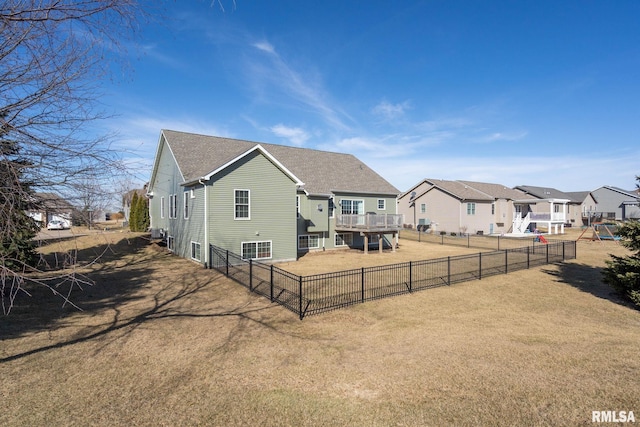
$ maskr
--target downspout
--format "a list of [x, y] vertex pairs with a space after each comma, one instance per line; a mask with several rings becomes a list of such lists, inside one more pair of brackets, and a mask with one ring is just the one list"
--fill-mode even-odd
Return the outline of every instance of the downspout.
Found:
[[203, 185], [204, 199], [204, 208], [203, 212], [204, 232], [205, 256], [205, 267], [210, 267], [210, 262], [209, 255], [210, 257], [209, 243], [208, 228], [208, 224], [207, 217], [208, 219], [207, 186], [203, 181], [201, 177], [198, 182]]

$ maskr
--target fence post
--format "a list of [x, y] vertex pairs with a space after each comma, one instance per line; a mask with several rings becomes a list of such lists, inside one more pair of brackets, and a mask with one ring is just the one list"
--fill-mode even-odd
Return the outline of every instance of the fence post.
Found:
[[444, 243], [444, 234], [441, 234], [441, 245], [445, 244]]
[[470, 248], [470, 235], [471, 234], [467, 233], [468, 244], [468, 248]]
[[226, 271], [226, 275], [228, 278], [229, 274], [229, 250], [226, 250], [226, 257], [225, 261]]
[[272, 303], [274, 300], [274, 267], [272, 263], [270, 266], [270, 299]]
[[447, 275], [447, 283], [450, 287], [451, 283], [451, 269], [450, 256], [448, 256], [447, 259], [448, 274]]
[[530, 267], [530, 248], [531, 247], [527, 246], [527, 269], [531, 268]]
[[508, 250], [505, 250], [505, 274], [509, 273], [508, 272]]
[[412, 261], [409, 261], [409, 292], [412, 292]]
[[549, 245], [547, 245], [549, 244], [545, 245], [546, 251], [546, 264], [549, 264]]
[[497, 241], [498, 242], [497, 247], [498, 252], [500, 249], [500, 236], [498, 236]]
[[253, 290], [252, 286], [253, 272], [253, 266], [252, 259], [249, 259], [249, 288], [251, 292]]
[[363, 266], [361, 269], [361, 301], [364, 302], [365, 300], [365, 270]]
[[562, 244], [562, 259], [564, 262], [565, 258], [565, 241], [563, 241]]
[[483, 279], [482, 278], [482, 252], [479, 252], [479, 280]]
[[300, 320], [304, 319], [303, 318], [303, 313], [302, 308], [303, 302], [303, 293], [302, 276], [298, 276], [299, 288], [299, 312]]

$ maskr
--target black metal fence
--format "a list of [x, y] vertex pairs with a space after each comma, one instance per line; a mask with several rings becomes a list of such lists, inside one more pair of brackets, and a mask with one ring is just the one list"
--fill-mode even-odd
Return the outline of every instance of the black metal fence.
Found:
[[480, 234], [427, 232], [410, 229], [402, 229], [399, 234], [400, 241], [407, 240], [444, 245], [450, 245], [471, 248], [492, 249], [499, 250], [515, 248], [519, 248], [525, 245], [538, 243], [541, 237], [550, 242], [555, 242], [564, 241], [561, 239], [557, 239], [552, 235], [539, 235], [531, 233], [529, 237], [515, 237], [495, 235], [484, 235]]
[[256, 293], [262, 295], [296, 313], [300, 318], [367, 301], [472, 280], [478, 280], [482, 278], [576, 258], [576, 241], [554, 241], [547, 244], [532, 242], [530, 246], [428, 260], [415, 261], [305, 276], [300, 276], [271, 265], [252, 260], [247, 260], [225, 249], [210, 245], [210, 266]]

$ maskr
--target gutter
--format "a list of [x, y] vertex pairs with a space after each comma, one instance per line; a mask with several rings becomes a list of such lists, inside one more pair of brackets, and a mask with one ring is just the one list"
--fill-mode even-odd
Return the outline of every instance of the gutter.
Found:
[[210, 254], [209, 246], [208, 225], [208, 220], [207, 222], [208, 214], [208, 207], [207, 188], [206, 184], [203, 182], [203, 178], [199, 178], [197, 182], [203, 185], [204, 199], [204, 212], [203, 216], [204, 228], [205, 258], [204, 256], [205, 262], [205, 267], [208, 267], [211, 261], [209, 258]]

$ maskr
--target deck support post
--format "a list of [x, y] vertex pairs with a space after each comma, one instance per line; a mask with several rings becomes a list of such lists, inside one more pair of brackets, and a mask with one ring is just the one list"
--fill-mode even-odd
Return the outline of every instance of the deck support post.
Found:
[[379, 249], [379, 253], [383, 253], [383, 234], [378, 234]]
[[364, 233], [364, 253], [367, 254], [368, 254], [368, 251], [369, 237], [367, 233]]

